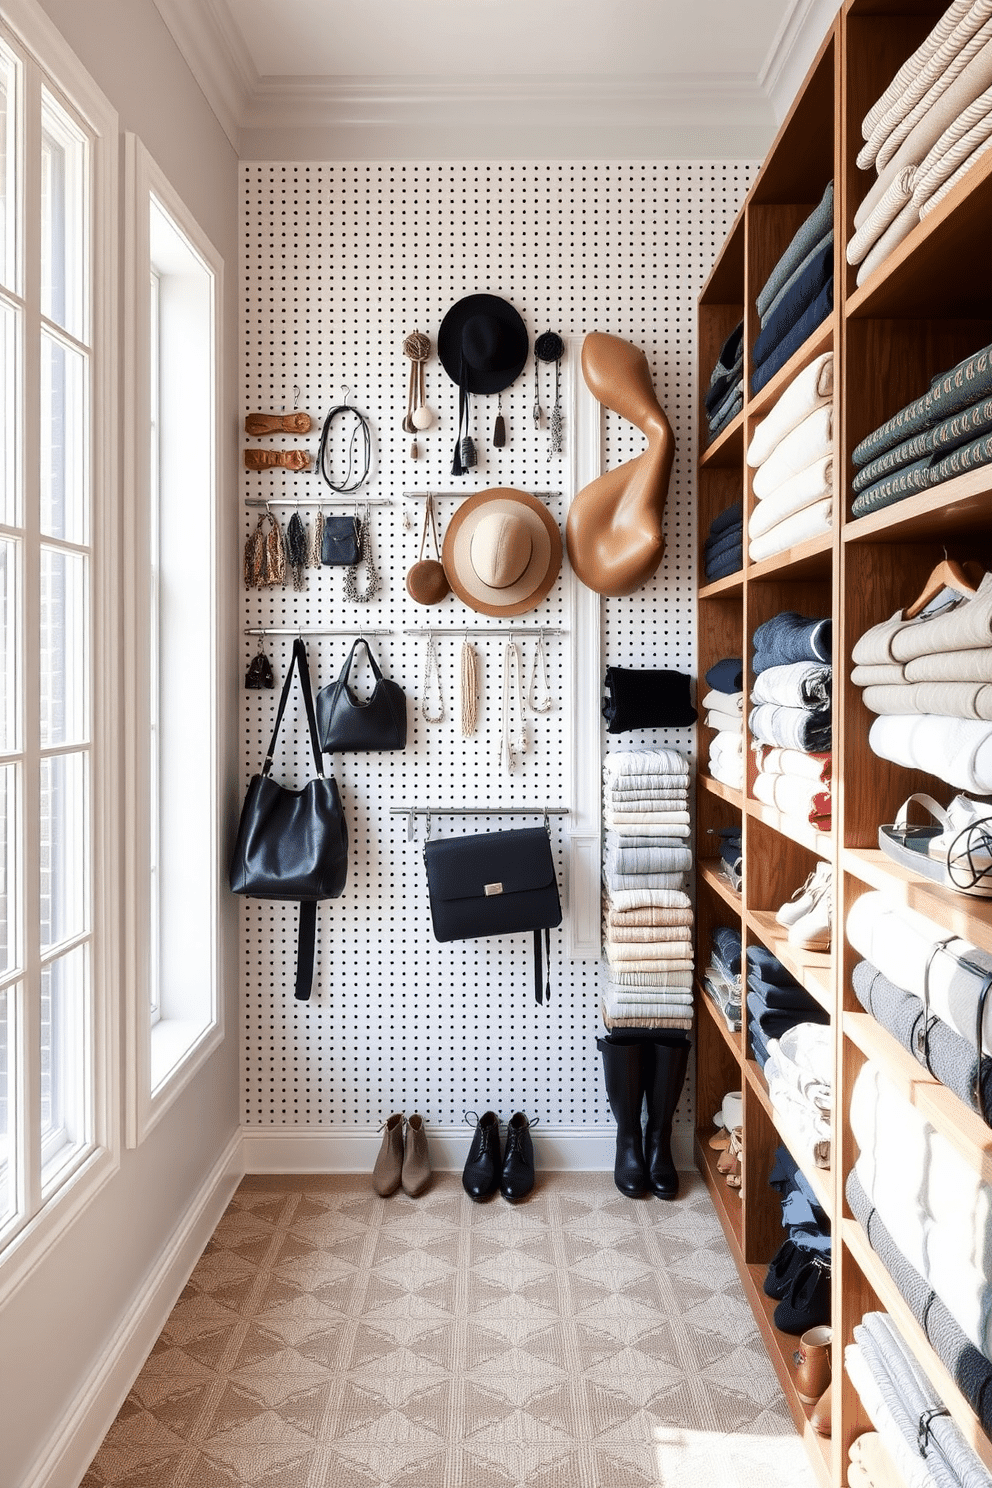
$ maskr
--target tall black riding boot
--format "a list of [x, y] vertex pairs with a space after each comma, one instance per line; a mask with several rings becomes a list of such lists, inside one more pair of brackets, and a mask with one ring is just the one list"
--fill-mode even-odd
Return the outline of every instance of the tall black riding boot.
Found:
[[641, 1116], [645, 1084], [645, 1058], [650, 1056], [650, 1049], [640, 1041], [616, 1039], [613, 1035], [596, 1041], [602, 1056], [606, 1089], [610, 1106], [617, 1124], [616, 1151], [614, 1175], [617, 1188], [628, 1197], [644, 1195], [647, 1185], [642, 1136]]
[[691, 1042], [687, 1039], [655, 1040], [645, 1046], [645, 1059], [648, 1064], [647, 1095], [647, 1121], [645, 1135], [645, 1154], [648, 1184], [654, 1194], [663, 1200], [677, 1197], [679, 1183], [671, 1149], [672, 1125], [684, 1084]]

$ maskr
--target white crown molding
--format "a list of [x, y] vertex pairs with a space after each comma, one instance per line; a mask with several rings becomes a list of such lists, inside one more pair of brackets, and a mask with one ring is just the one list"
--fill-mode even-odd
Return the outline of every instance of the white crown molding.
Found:
[[463, 120], [478, 125], [487, 117], [504, 126], [511, 110], [517, 120], [560, 127], [575, 122], [585, 127], [597, 123], [612, 127], [710, 124], [732, 120], [745, 126], [768, 122], [768, 104], [763, 90], [747, 74], [714, 75], [644, 74], [617, 76], [536, 74], [457, 79], [434, 76], [294, 77], [259, 77], [244, 122], [246, 128], [315, 128], [445, 123], [455, 131]]
[[776, 124], [780, 124], [785, 117], [812, 61], [837, 12], [839, 0], [791, 0], [757, 77], [757, 83], [771, 104]]
[[192, 6], [188, 0], [154, 0], [156, 7], [233, 147], [239, 151], [241, 129], [258, 82], [258, 75], [246, 44], [225, 0], [197, 0]]

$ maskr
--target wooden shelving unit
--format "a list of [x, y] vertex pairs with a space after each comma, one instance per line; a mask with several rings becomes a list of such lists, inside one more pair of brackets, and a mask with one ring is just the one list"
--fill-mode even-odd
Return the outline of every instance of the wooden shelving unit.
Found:
[[[856, 168], [862, 117], [946, 9], [946, 0], [844, 0], [700, 295], [698, 340], [700, 402], [722, 341], [744, 319], [745, 397], [744, 410], [711, 446], [700, 448], [697, 479], [700, 547], [717, 512], [742, 498], [746, 520], [755, 503], [744, 456], [754, 430], [796, 373], [825, 350], [834, 351], [834, 518], [832, 532], [709, 584], [699, 570], [698, 611], [699, 675], [724, 656], [742, 656], [749, 691], [750, 638], [758, 625], [784, 609], [833, 617], [833, 813], [830, 833], [794, 823], [754, 798], [755, 764], [748, 750], [744, 791], [733, 791], [701, 773], [697, 789], [699, 959], [705, 965], [715, 924], [739, 924], [745, 943], [767, 946], [831, 1016], [835, 1069], [832, 1168], [815, 1168], [771, 1103], [744, 1031], [733, 1034], [712, 1001], [699, 990], [696, 1158], [717, 1209], [749, 1302], [818, 1477], [832, 1488], [845, 1484], [848, 1447], [870, 1423], [842, 1368], [843, 1350], [865, 1310], [888, 1310], [958, 1425], [990, 1469], [992, 1446], [961, 1390], [935, 1353], [846, 1204], [843, 1183], [858, 1154], [847, 1121], [852, 1085], [867, 1058], [882, 1066], [903, 1094], [986, 1181], [992, 1183], [992, 1130], [913, 1058], [857, 1002], [850, 977], [859, 958], [842, 934], [846, 911], [860, 894], [879, 888], [944, 928], [992, 953], [992, 902], [965, 897], [895, 865], [878, 849], [878, 830], [916, 790], [946, 802], [954, 792], [943, 781], [878, 759], [867, 746], [871, 718], [850, 679], [852, 646], [867, 629], [910, 603], [943, 553], [992, 565], [992, 468], [975, 471], [860, 519], [851, 519], [852, 451], [862, 438], [926, 388], [934, 375], [992, 340], [992, 280], [988, 273], [988, 223], [992, 214], [992, 153], [981, 161], [860, 288], [844, 254], [856, 211], [875, 177]], [[777, 1333], [761, 1283], [782, 1235], [779, 1198], [766, 1182], [778, 1144], [788, 1146], [831, 1220], [833, 1235], [833, 1420], [830, 1440], [815, 1436], [794, 1387], [794, 1338]], [[754, 300], [776, 260], [834, 179], [835, 285], [833, 314], [757, 395], [746, 388], [759, 324]], [[774, 913], [822, 859], [834, 867], [835, 934], [831, 953], [809, 953], [791, 947]], [[727, 1188], [707, 1143], [713, 1114], [731, 1088], [744, 1096], [743, 1198]], [[743, 829], [744, 882], [736, 896], [717, 872], [710, 829], [731, 825]]]

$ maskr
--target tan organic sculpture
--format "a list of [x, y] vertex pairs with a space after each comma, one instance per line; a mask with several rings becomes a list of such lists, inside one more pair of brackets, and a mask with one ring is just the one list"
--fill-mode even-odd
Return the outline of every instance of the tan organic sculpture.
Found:
[[674, 433], [655, 395], [646, 358], [643, 351], [618, 337], [594, 331], [584, 338], [580, 361], [587, 386], [600, 403], [639, 429], [647, 437], [648, 447], [640, 456], [602, 475], [577, 494], [569, 510], [565, 529], [569, 560], [582, 583], [602, 596], [617, 597], [632, 594], [656, 572], [664, 553], [663, 516], [675, 453]]

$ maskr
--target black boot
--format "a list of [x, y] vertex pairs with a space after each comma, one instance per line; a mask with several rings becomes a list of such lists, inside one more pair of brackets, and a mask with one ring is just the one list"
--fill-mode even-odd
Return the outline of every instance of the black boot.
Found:
[[673, 1199], [677, 1196], [679, 1183], [671, 1149], [672, 1124], [684, 1084], [691, 1042], [687, 1039], [673, 1040], [655, 1040], [645, 1046], [645, 1059], [650, 1062], [647, 1084], [647, 1121], [645, 1135], [645, 1155], [649, 1188], [661, 1199]]
[[490, 1197], [495, 1193], [500, 1181], [500, 1158], [499, 1121], [495, 1112], [488, 1111], [478, 1120], [463, 1172], [463, 1187], [473, 1200], [480, 1201]]
[[647, 1182], [642, 1139], [641, 1116], [644, 1092], [644, 1058], [651, 1053], [641, 1041], [625, 1040], [609, 1035], [596, 1041], [602, 1056], [606, 1090], [611, 1110], [617, 1123], [616, 1153], [614, 1175], [617, 1188], [627, 1196], [636, 1197], [645, 1194]]

